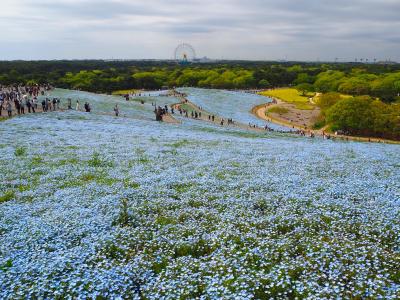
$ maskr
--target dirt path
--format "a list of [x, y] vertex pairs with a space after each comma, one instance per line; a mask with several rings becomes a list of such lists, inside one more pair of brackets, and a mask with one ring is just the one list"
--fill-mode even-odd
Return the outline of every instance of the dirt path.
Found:
[[166, 123], [175, 124], [181, 124], [181, 122], [179, 121], [170, 114], [169, 113], [162, 116], [162, 121]]
[[[265, 120], [266, 113], [268, 112], [268, 119], [275, 123], [294, 129], [302, 130], [306, 130], [312, 127], [315, 123], [320, 114], [320, 109], [317, 107], [311, 110], [302, 110], [297, 108], [295, 104], [288, 103], [274, 97], [275, 103], [268, 103], [254, 107], [252, 111], [253, 114], [262, 119]], [[280, 114], [267, 111], [274, 107], [278, 107], [287, 110], [287, 113]]]
[[[305, 126], [301, 126], [300, 124], [293, 122], [286, 121], [285, 119], [277, 118], [272, 114], [266, 115], [267, 110], [274, 106], [278, 106], [280, 102], [284, 102], [279, 99], [277, 104], [266, 103], [266, 104], [256, 106], [252, 109], [252, 113], [261, 119], [280, 125], [288, 127], [293, 129], [306, 131], [309, 135], [312, 133], [317, 136], [323, 137], [323, 132], [326, 131], [326, 127], [319, 130], [311, 130], [310, 127]], [[345, 140], [349, 140], [363, 142], [387, 143], [392, 144], [400, 144], [400, 141], [397, 141], [384, 139], [369, 137], [363, 137], [340, 135], [330, 134], [331, 138]]]

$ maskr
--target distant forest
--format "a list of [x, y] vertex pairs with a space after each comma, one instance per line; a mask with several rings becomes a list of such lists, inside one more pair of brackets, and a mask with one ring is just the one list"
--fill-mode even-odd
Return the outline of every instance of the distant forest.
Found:
[[187, 86], [208, 88], [241, 89], [269, 88], [295, 85], [305, 90], [311, 90], [319, 92], [338, 92], [354, 96], [367, 95], [377, 97], [386, 102], [392, 102], [396, 100], [400, 92], [400, 64], [388, 64], [335, 63], [329, 64], [325, 63], [271, 62], [232, 61], [206, 64], [196, 64], [181, 66], [169, 61], [114, 61], [89, 60], [85, 61], [14, 61], [0, 62], [0, 85], [35, 83], [48, 83], [61, 88], [78, 89], [94, 92], [111, 93], [116, 90], [133, 89], [159, 89], [163, 87], [178, 87]]

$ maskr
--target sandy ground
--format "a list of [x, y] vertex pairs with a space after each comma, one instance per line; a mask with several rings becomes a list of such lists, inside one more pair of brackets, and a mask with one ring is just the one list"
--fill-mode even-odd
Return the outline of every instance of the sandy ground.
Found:
[[[269, 103], [257, 106], [252, 110], [253, 114], [260, 118], [265, 120], [269, 120], [280, 125], [284, 125], [288, 127], [303, 130], [311, 129], [320, 114], [320, 110], [317, 106], [312, 110], [303, 110], [297, 109], [295, 105], [276, 99], [277, 104]], [[273, 107], [281, 107], [287, 109], [289, 113], [282, 114], [272, 113], [268, 113], [268, 116], [266, 118], [266, 112]]]

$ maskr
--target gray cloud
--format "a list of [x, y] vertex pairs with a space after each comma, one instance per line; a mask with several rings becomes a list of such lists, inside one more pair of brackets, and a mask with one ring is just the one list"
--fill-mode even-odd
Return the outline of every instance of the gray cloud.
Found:
[[400, 25], [400, 1], [396, 0], [235, 0], [172, 0], [168, 2], [161, 0], [3, 0], [0, 6], [0, 27], [3, 42], [0, 52], [0, 59], [108, 58], [112, 57], [129, 58], [170, 58], [175, 45], [183, 41], [193, 44], [200, 55], [218, 58], [277, 59], [285, 58], [297, 60], [333, 59], [337, 57], [344, 59], [363, 57], [400, 60], [400, 33], [397, 29]]

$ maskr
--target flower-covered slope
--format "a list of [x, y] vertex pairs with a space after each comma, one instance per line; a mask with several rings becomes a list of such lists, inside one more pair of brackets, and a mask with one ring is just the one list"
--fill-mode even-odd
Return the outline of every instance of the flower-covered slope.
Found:
[[191, 298], [211, 299], [286, 298], [398, 298], [400, 294], [400, 209], [400, 151], [397, 145], [351, 143], [307, 139], [277, 135], [264, 135], [223, 128], [188, 120], [182, 125], [175, 125], [73, 112], [24, 116], [6, 121], [0, 125], [0, 299], [53, 298], [121, 298], [164, 299]]

